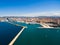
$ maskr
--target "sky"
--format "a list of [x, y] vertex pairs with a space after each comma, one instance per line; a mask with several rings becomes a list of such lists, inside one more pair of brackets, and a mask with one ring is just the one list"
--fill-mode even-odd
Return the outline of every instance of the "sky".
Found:
[[60, 16], [60, 0], [0, 0], [0, 16]]

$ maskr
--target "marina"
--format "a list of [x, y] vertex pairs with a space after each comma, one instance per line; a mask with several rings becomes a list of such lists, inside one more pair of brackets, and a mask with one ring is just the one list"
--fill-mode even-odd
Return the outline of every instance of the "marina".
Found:
[[[25, 28], [24, 31], [21, 33], [21, 35], [18, 37], [18, 39], [17, 39], [14, 44], [15, 45], [19, 44], [19, 45], [60, 45], [60, 28], [36, 28], [36, 27], [39, 27], [40, 26], [41, 27], [40, 25], [38, 26], [36, 24], [30, 24], [30, 25], [25, 23], [22, 24], [19, 21], [18, 24], [20, 24], [20, 25], [25, 25], [26, 26], [27, 25], [28, 28]], [[35, 28], [34, 28], [35, 27]]]
[[[2, 32], [0, 31], [3, 35], [2, 37], [0, 37], [1, 41], [0, 42], [1, 42], [1, 45], [4, 45], [5, 44], [5, 45], [18, 45], [19, 44], [19, 45], [44, 45], [45, 44], [45, 45], [57, 45], [57, 44], [60, 44], [59, 42], [60, 41], [60, 36], [59, 35], [60, 35], [60, 28], [50, 28], [50, 27], [47, 27], [48, 26], [44, 27], [44, 25], [41, 25], [41, 24], [35, 23], [34, 25], [33, 23], [27, 24], [26, 22], [23, 22], [23, 23], [22, 22], [9, 22], [9, 21], [8, 22], [0, 22], [0, 27], [3, 27], [1, 28]], [[3, 43], [4, 41], [1, 38], [3, 38], [4, 40], [8, 40], [5, 43]], [[7, 28], [8, 25], [9, 27]], [[2, 28], [4, 28], [3, 30]], [[2, 33], [4, 31], [4, 33]], [[5, 33], [7, 31], [7, 33]], [[5, 38], [4, 36], [6, 36]], [[6, 24], [6, 27], [5, 24]], [[12, 27], [13, 24], [13, 27]], [[56, 41], [56, 40], [58, 40]], [[10, 27], [11, 26], [11, 27]], [[5, 27], [5, 28], [4, 27]], [[6, 34], [6, 35], [5, 35]], [[3, 38], [4, 37], [4, 38]], [[8, 39], [7, 39], [8, 38]], [[53, 41], [53, 42], [52, 42]]]
[[0, 45], [60, 45], [60, 0], [0, 0]]

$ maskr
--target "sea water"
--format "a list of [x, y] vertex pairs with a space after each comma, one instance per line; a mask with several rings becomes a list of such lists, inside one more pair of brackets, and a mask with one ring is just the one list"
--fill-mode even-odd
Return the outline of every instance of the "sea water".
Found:
[[[15, 45], [60, 45], [60, 28], [35, 28], [40, 26], [41, 25], [36, 26], [38, 25], [34, 24], [29, 25], [31, 24], [25, 24], [25, 23], [22, 25], [27, 25], [28, 28], [25, 28], [21, 35], [19, 37], [14, 44]], [[21, 25], [21, 24], [20, 23], [20, 25]]]
[[11, 24], [7, 22], [0, 22], [0, 45], [8, 45], [17, 34], [22, 28], [21, 26], [18, 26]]

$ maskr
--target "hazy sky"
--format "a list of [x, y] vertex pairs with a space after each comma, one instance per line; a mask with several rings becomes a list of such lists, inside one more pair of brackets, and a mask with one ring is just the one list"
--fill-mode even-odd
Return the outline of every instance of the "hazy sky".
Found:
[[0, 0], [0, 16], [48, 16], [46, 15], [51, 16], [60, 16], [60, 0]]

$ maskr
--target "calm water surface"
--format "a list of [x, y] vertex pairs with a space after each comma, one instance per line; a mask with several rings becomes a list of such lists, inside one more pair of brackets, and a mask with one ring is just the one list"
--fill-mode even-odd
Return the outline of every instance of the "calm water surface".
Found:
[[28, 27], [29, 28], [25, 28], [21, 35], [19, 37], [14, 44], [15, 45], [60, 45], [60, 29], [58, 28], [35, 28], [41, 26], [38, 24], [33, 24], [29, 25], [25, 23], [24, 24], [18, 23], [21, 25], [27, 25]]
[[4, 22], [0, 22], [0, 45], [8, 45], [10, 42], [17, 34], [22, 28], [22, 27], [10, 24], [11, 23]]

